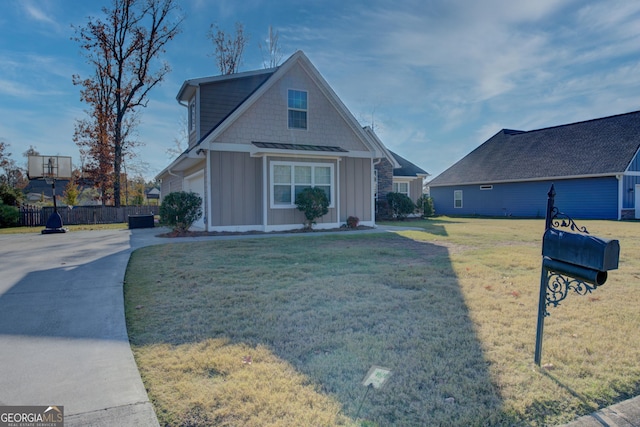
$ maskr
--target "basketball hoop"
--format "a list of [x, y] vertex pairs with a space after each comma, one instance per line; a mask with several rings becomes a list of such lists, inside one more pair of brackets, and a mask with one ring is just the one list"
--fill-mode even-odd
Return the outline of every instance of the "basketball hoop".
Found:
[[58, 233], [63, 233], [68, 230], [62, 226], [62, 219], [57, 210], [55, 187], [56, 179], [70, 179], [72, 176], [72, 166], [71, 157], [65, 156], [50, 156], [30, 155], [28, 158], [28, 175], [29, 179], [44, 179], [47, 184], [52, 186], [52, 194], [54, 210], [47, 222], [46, 227], [42, 232], [43, 234]]

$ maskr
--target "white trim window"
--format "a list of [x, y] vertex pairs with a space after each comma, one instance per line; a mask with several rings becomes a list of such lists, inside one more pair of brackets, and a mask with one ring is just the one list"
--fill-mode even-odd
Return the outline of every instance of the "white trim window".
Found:
[[308, 93], [304, 91], [289, 89], [288, 92], [288, 129], [299, 129], [306, 130], [307, 128]]
[[393, 182], [393, 192], [400, 193], [405, 195], [409, 197], [410, 196], [409, 191], [409, 183], [407, 182]]
[[463, 206], [463, 190], [455, 190], [454, 193], [454, 208], [462, 208]]
[[281, 161], [271, 162], [270, 168], [271, 182], [270, 202], [271, 208], [296, 208], [295, 199], [296, 195], [306, 188], [315, 187], [323, 189], [329, 198], [330, 208], [334, 208], [334, 164], [328, 163], [282, 162]]

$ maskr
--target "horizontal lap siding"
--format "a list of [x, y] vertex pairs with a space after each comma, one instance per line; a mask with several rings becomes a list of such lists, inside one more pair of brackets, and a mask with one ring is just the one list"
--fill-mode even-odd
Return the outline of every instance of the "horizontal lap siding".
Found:
[[[430, 192], [433, 199], [436, 213], [442, 215], [473, 215], [490, 216], [545, 217], [547, 194], [551, 185], [552, 181], [540, 182], [493, 184], [493, 190], [480, 190], [480, 185], [473, 185], [431, 188]], [[618, 215], [617, 195], [618, 191], [618, 182], [615, 177], [586, 179], [560, 180], [553, 181], [556, 192], [555, 205], [562, 211], [575, 218], [596, 219], [617, 219]], [[457, 208], [453, 207], [455, 190], [463, 190], [463, 208]]]
[[168, 174], [164, 174], [162, 178], [161, 187], [161, 199], [165, 197], [172, 192], [182, 191], [183, 186], [182, 185], [183, 178], [180, 176], [176, 176]]
[[262, 161], [258, 158], [252, 158], [248, 153], [230, 152], [220, 152], [212, 151], [211, 156], [211, 179], [210, 183], [211, 193], [211, 222], [213, 226], [234, 226], [257, 225], [262, 224]]

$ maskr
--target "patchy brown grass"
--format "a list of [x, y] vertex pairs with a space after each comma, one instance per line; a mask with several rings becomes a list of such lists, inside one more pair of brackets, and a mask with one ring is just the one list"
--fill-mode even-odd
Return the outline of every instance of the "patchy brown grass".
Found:
[[[547, 425], [560, 423], [640, 392], [638, 294], [635, 290], [640, 264], [633, 256], [640, 244], [640, 234], [635, 223], [584, 222], [594, 235], [620, 238], [622, 250], [621, 269], [610, 273], [608, 283], [586, 297], [570, 295], [546, 320], [542, 361], [555, 369], [539, 371], [533, 363], [543, 221], [458, 219], [443, 218], [410, 224], [424, 230], [397, 233], [313, 235], [163, 245], [136, 250], [131, 259], [125, 283], [126, 310], [131, 342], [143, 379], [163, 425]], [[393, 375], [384, 389], [372, 391], [364, 402], [361, 381], [372, 364], [392, 368]]]

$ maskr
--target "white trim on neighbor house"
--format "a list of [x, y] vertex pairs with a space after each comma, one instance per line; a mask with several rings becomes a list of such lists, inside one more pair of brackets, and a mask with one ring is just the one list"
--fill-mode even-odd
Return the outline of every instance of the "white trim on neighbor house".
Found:
[[635, 211], [635, 219], [640, 219], [640, 184], [635, 184], [635, 187], [634, 192], [635, 192], [634, 197], [635, 205], [634, 203]]
[[[305, 186], [310, 185], [311, 187], [320, 186], [327, 187], [327, 183], [316, 184], [315, 179], [315, 172], [316, 168], [329, 168], [330, 172], [330, 183], [328, 184], [330, 188], [330, 203], [329, 208], [336, 208], [336, 188], [335, 168], [333, 163], [319, 163], [299, 161], [271, 161], [269, 164], [269, 200], [271, 209], [287, 209], [296, 208], [295, 199], [295, 188], [297, 183], [295, 181], [295, 167], [311, 167], [311, 183], [299, 183], [298, 186]], [[290, 197], [291, 199], [289, 204], [276, 204], [275, 199], [275, 185], [284, 186], [289, 185], [290, 189]], [[290, 183], [276, 183], [274, 179], [274, 170], [276, 166], [290, 166]]]
[[617, 196], [618, 204], [618, 211], [617, 220], [621, 220], [622, 216], [624, 191], [623, 186], [624, 182], [624, 178], [623, 175], [616, 175], [616, 178], [618, 182], [618, 198]]

